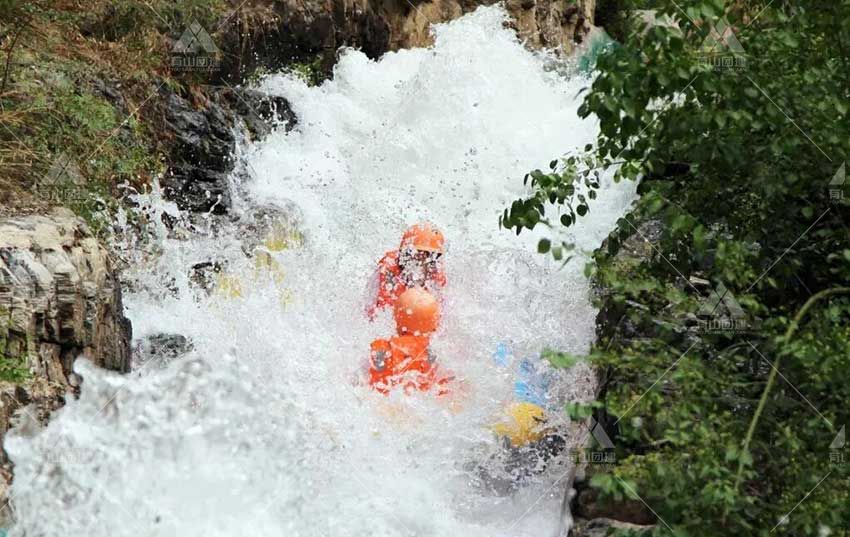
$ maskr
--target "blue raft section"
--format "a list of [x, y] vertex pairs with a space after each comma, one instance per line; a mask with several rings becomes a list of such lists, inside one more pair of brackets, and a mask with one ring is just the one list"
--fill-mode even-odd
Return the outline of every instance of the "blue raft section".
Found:
[[588, 75], [592, 73], [596, 66], [599, 56], [608, 51], [619, 47], [621, 45], [612, 39], [605, 31], [600, 28], [595, 30], [590, 33], [588, 42], [578, 50], [577, 69], [581, 74]]

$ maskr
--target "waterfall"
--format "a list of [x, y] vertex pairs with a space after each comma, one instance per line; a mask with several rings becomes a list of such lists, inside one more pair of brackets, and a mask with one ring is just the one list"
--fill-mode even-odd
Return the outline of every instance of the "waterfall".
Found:
[[[565, 466], [552, 467], [510, 495], [482, 491], [470, 476], [469, 466], [500, 447], [489, 426], [512, 395], [512, 374], [494, 365], [491, 354], [502, 342], [518, 356], [536, 356], [546, 346], [583, 354], [593, 341], [595, 316], [583, 271], [586, 252], [598, 246], [634, 196], [634, 186], [605, 180], [589, 215], [570, 233], [580, 252], [566, 267], [535, 253], [537, 240], [550, 231], [542, 227], [519, 236], [498, 228], [498, 215], [523, 192], [522, 175], [596, 139], [596, 123], [576, 116], [588, 78], [565, 76], [550, 54], [529, 52], [503, 24], [507, 14], [497, 6], [482, 8], [456, 21], [435, 26], [433, 47], [388, 53], [375, 62], [356, 50], [342, 51], [332, 80], [311, 88], [295, 75], [279, 74], [264, 78], [259, 89], [288, 98], [299, 119], [292, 130], [279, 128], [261, 142], [245, 142], [239, 147], [240, 172], [233, 177], [234, 217], [220, 221], [202, 219], [175, 231], [153, 226], [149, 243], [126, 243], [131, 285], [125, 300], [138, 337], [161, 332], [184, 334], [193, 344], [187, 355], [170, 362], [143, 364], [127, 377], [97, 370], [81, 360], [76, 365], [85, 379], [80, 399], [70, 400], [43, 431], [23, 422], [5, 443], [16, 468], [12, 496], [16, 519], [11, 536], [183, 536], [530, 536], [553, 535], [559, 524]], [[394, 328], [388, 313], [369, 323], [363, 314], [370, 276], [383, 253], [397, 246], [405, 226], [425, 219], [438, 225], [447, 237], [443, 320], [432, 346], [442, 366], [453, 371], [462, 386], [452, 404], [428, 394], [377, 394], [356, 380], [373, 338], [390, 336]], [[264, 264], [246, 256], [246, 223], [262, 207], [290, 225], [297, 240], [264, 253]], [[218, 290], [205, 293], [189, 277], [191, 267], [202, 262], [219, 263]], [[162, 213], [182, 217], [156, 190], [136, 196], [139, 207], [156, 222]], [[558, 387], [565, 399], [580, 390], [582, 375], [564, 373]]]

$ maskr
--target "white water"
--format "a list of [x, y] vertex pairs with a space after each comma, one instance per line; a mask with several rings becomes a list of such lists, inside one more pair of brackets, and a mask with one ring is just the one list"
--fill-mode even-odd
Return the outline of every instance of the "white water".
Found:
[[[181, 333], [193, 339], [194, 351], [169, 365], [151, 364], [126, 377], [94, 370], [77, 361], [85, 380], [81, 399], [69, 402], [42, 432], [24, 425], [6, 441], [17, 472], [12, 492], [16, 521], [12, 536], [362, 536], [550, 536], [558, 529], [564, 467], [554, 468], [512, 496], [498, 497], [475, 488], [463, 464], [497, 447], [487, 427], [511, 395], [511, 376], [493, 366], [491, 355], [498, 341], [508, 342], [519, 355], [537, 354], [544, 345], [584, 353], [593, 339], [594, 317], [580, 259], [563, 269], [534, 252], [537, 234], [516, 236], [497, 227], [498, 214], [522, 191], [522, 174], [595, 139], [595, 124], [576, 118], [577, 93], [587, 80], [565, 80], [544, 71], [545, 58], [528, 53], [503, 26], [500, 8], [483, 8], [461, 20], [437, 27], [435, 47], [389, 54], [376, 63], [354, 50], [342, 55], [333, 80], [315, 89], [282, 74], [265, 80], [263, 90], [288, 97], [300, 120], [288, 135], [281, 128], [262, 143], [241, 147], [251, 178], [237, 185], [236, 212], [244, 221], [257, 206], [280, 206], [299, 216], [305, 246], [274, 254], [285, 271], [282, 285], [253, 270], [241, 250], [246, 235], [239, 223], [182, 232], [190, 241], [153, 230], [154, 247], [129, 251], [136, 290], [124, 298], [137, 338], [156, 332]], [[433, 220], [448, 236], [444, 320], [433, 344], [441, 363], [465, 380], [466, 389], [455, 410], [428, 395], [385, 397], [351, 383], [373, 338], [392, 335], [387, 316], [370, 325], [364, 318], [365, 287], [378, 258], [398, 243], [403, 227], [418, 220]], [[596, 247], [633, 197], [632, 185], [606, 185], [573, 239], [586, 250]], [[206, 295], [189, 284], [187, 272], [194, 263], [211, 259], [224, 260], [243, 286], [242, 296]], [[176, 211], [155, 194], [139, 198], [151, 213]], [[560, 388], [578, 391], [572, 375]]]

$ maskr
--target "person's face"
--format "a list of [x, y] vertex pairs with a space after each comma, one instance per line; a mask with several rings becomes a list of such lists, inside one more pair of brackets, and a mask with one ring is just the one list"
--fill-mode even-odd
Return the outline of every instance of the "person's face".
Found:
[[441, 253], [422, 250], [416, 250], [412, 249], [403, 252], [401, 260], [403, 265], [406, 269], [410, 269], [417, 268], [427, 273], [431, 273], [435, 271], [442, 255]]

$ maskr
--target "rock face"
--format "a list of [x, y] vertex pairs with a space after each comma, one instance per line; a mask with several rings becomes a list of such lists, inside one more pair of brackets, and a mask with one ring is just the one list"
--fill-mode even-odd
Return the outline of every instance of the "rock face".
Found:
[[164, 97], [164, 106], [168, 131], [173, 138], [171, 166], [163, 181], [166, 194], [177, 202], [182, 210], [224, 212], [230, 203], [227, 180], [227, 174], [232, 167], [231, 154], [235, 146], [235, 140], [231, 130], [231, 123], [221, 107], [212, 102], [204, 109], [197, 110], [185, 99], [169, 90]]
[[[568, 484], [575, 490], [570, 502], [570, 510], [574, 523], [569, 533], [570, 537], [601, 537], [618, 532], [630, 531], [635, 535], [649, 535], [658, 522], [654, 513], [639, 499], [624, 498], [620, 500], [603, 499], [598, 490], [590, 486], [591, 477], [596, 472], [606, 472], [606, 468], [589, 464], [580, 468], [579, 476]], [[631, 339], [639, 336], [647, 327], [636, 326], [626, 314], [626, 308], [643, 308], [640, 304], [619, 304], [612, 300], [612, 293], [597, 280], [594, 285], [595, 303], [599, 308], [596, 323], [597, 342], [603, 342], [615, 336], [621, 339]], [[623, 267], [630, 267], [653, 255], [655, 246], [660, 239], [662, 230], [661, 223], [656, 220], [648, 219], [640, 223], [636, 231], [620, 243], [612, 262]], [[618, 440], [616, 419], [600, 408], [593, 417], [614, 446]], [[595, 370], [596, 400], [603, 400], [609, 378], [603, 371]], [[611, 242], [616, 238], [613, 231], [600, 247], [598, 251], [613, 253]]]
[[[580, 42], [591, 27], [596, 0], [580, 0], [574, 2], [543, 0], [509, 0], [504, 4], [520, 37], [532, 47], [561, 48], [569, 54], [576, 42]], [[496, 3], [491, 1], [449, 0], [436, 0], [412, 2], [398, 0], [394, 2], [368, 2], [352, 2], [351, 10], [370, 9], [376, 14], [377, 18], [385, 21], [387, 26], [387, 46], [388, 50], [431, 45], [432, 39], [429, 30], [430, 24], [452, 20], [481, 6]]]
[[[122, 372], [130, 371], [131, 323], [124, 317], [120, 288], [107, 252], [91, 235], [85, 223], [66, 209], [59, 209], [52, 214], [0, 219], [0, 370], [5, 380], [0, 381], [0, 440], [13, 425], [17, 413], [21, 411], [37, 422], [46, 422], [52, 411], [62, 406], [67, 392], [77, 393], [82, 380], [72, 369], [77, 356], [84, 356], [99, 366]], [[4, 503], [5, 489], [12, 476], [11, 466], [4, 452], [0, 450], [0, 504]], [[7, 515], [0, 509], [0, 526]]]
[[[43, 423], [51, 412], [63, 404], [66, 391], [77, 392], [82, 379], [73, 371], [74, 361], [82, 355], [101, 367], [126, 373], [130, 367], [131, 324], [124, 316], [120, 289], [107, 252], [91, 235], [85, 223], [66, 209], [59, 209], [49, 216], [36, 215], [0, 220], [0, 353], [3, 377], [16, 382], [0, 381], [0, 437], [11, 427], [14, 414], [22, 407], [32, 405], [26, 412]], [[8, 460], [0, 453], [0, 473], [9, 478]]]
[[6, 361], [22, 360], [33, 374], [61, 384], [68, 384], [74, 359], [82, 354], [101, 367], [123, 372], [129, 370], [131, 326], [124, 316], [119, 285], [113, 273], [107, 251], [91, 236], [85, 223], [67, 210], [60, 209], [50, 216], [31, 216], [0, 220], [0, 349]]
[[190, 100], [162, 86], [161, 93], [163, 131], [168, 135], [170, 148], [169, 169], [162, 181], [166, 194], [184, 210], [222, 214], [228, 211], [230, 204], [228, 176], [234, 166], [232, 155], [235, 148], [235, 131], [240, 117], [250, 136], [257, 138], [267, 135], [276, 123], [284, 123], [287, 129], [292, 128], [295, 118], [286, 100], [246, 89], [218, 88], [206, 95], [194, 94]]
[[[237, 81], [260, 65], [273, 72], [294, 60], [299, 61], [323, 54], [328, 67], [338, 47], [347, 46], [359, 48], [370, 57], [375, 58], [388, 51], [404, 48], [428, 46], [433, 42], [429, 29], [431, 24], [449, 21], [475, 10], [478, 6], [494, 4], [494, 0], [339, 0], [328, 2], [313, 0], [286, 0], [271, 3], [266, 8], [273, 13], [274, 25], [268, 25], [254, 38], [247, 36], [242, 26], [235, 23], [232, 31], [223, 37], [222, 47], [232, 53], [223, 62], [221, 74], [223, 78]], [[513, 25], [521, 38], [532, 47], [560, 48], [569, 54], [590, 30], [593, 24], [596, 0], [507, 0], [505, 6], [514, 21]]]
[[589, 487], [586, 482], [576, 487], [577, 493], [572, 507], [573, 515], [578, 519], [610, 519], [625, 523], [644, 526], [656, 523], [656, 517], [640, 500], [627, 498], [616, 502], [607, 502], [601, 501], [597, 490]]
[[516, 21], [516, 28], [520, 37], [534, 48], [560, 48], [566, 53], [571, 52], [577, 43], [582, 43], [584, 38], [593, 27], [596, 0], [579, 0], [575, 2], [563, 2], [539, 0], [509, 0], [506, 5], [509, 12]]

